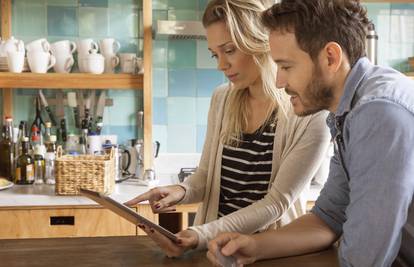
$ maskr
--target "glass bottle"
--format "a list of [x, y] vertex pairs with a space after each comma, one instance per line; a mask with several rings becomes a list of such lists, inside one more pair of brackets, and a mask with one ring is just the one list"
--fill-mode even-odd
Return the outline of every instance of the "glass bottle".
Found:
[[18, 184], [32, 184], [34, 181], [34, 168], [33, 159], [29, 154], [29, 139], [26, 137], [24, 137], [22, 143], [22, 155], [18, 157], [15, 177], [15, 183]]
[[5, 124], [3, 130], [3, 137], [0, 143], [0, 176], [5, 177], [10, 180], [13, 180], [14, 162], [14, 158], [13, 133], [13, 121], [11, 117], [6, 117]]
[[51, 128], [52, 126], [51, 122], [46, 122], [45, 125], [44, 141], [46, 144], [46, 142], [50, 142], [50, 137], [52, 134]]
[[50, 141], [46, 143], [47, 153], [46, 151], [45, 158], [45, 169], [46, 167], [45, 174], [45, 179], [47, 184], [55, 184], [55, 168], [56, 148], [56, 135], [51, 135], [50, 137]]
[[44, 157], [45, 153], [42, 149], [41, 145], [36, 145], [36, 146], [34, 149], [34, 183], [37, 184], [42, 184], [44, 183], [45, 163]]

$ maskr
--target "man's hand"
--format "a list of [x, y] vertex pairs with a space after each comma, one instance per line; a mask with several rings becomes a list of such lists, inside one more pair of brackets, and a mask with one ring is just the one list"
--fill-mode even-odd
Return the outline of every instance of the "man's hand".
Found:
[[128, 206], [132, 206], [141, 202], [145, 201], [149, 201], [153, 212], [158, 213], [166, 212], [175, 210], [175, 204], [184, 198], [185, 194], [185, 190], [182, 186], [176, 185], [171, 185], [169, 186], [157, 187], [150, 190], [138, 196], [133, 199], [128, 201], [124, 204]]
[[214, 239], [209, 242], [208, 247], [207, 257], [210, 261], [210, 262], [216, 266], [221, 266], [216, 255], [220, 252], [223, 256], [233, 256], [237, 261], [237, 266], [242, 266], [246, 264], [250, 264], [256, 261], [256, 241], [250, 236], [246, 235], [242, 235], [238, 233], [222, 233]]

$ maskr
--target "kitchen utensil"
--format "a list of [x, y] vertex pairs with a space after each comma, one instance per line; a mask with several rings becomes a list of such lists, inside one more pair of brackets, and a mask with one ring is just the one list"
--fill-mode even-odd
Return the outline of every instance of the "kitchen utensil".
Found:
[[56, 64], [56, 58], [48, 52], [38, 51], [32, 51], [27, 53], [28, 61], [31, 72], [36, 73], [45, 73]]
[[[116, 145], [108, 144], [104, 144], [103, 146], [106, 153], [110, 153], [111, 149], [115, 150], [114, 151], [115, 165], [115, 182], [120, 182], [126, 180], [124, 176], [124, 174], [129, 174], [128, 170], [130, 166], [131, 160], [131, 155], [130, 153], [125, 147]], [[126, 164], [124, 164], [124, 155], [126, 155]]]
[[63, 91], [59, 90], [56, 94], [57, 105], [56, 106], [56, 115], [59, 120], [60, 124], [59, 132], [60, 134], [59, 135], [63, 143], [67, 141], [67, 135], [66, 124], [64, 108], [64, 95]]
[[44, 95], [42, 91], [43, 90], [39, 90], [39, 95], [42, 103], [47, 113], [52, 124], [52, 126], [56, 126], [57, 125], [55, 117], [52, 112]]
[[377, 60], [378, 42], [378, 36], [375, 30], [375, 25], [372, 23], [370, 23], [368, 27], [368, 32], [366, 38], [366, 51], [368, 59], [374, 64], [377, 64]]
[[84, 116], [81, 124], [81, 128], [84, 129], [88, 129], [89, 118], [90, 110], [90, 96], [91, 98], [90, 92], [85, 100], [84, 98]]
[[99, 136], [100, 134], [102, 129], [103, 123], [103, 116], [105, 104], [106, 97], [106, 93], [103, 89], [100, 94], [98, 99], [96, 111], [95, 115], [96, 123], [96, 132]]
[[81, 128], [81, 122], [83, 119], [85, 115], [85, 111], [84, 104], [85, 106], [83, 93], [78, 91], [76, 94], [77, 96], [77, 107], [79, 115], [78, 116], [78, 124], [80, 127], [78, 128]]
[[44, 122], [41, 116], [41, 108], [40, 103], [39, 96], [37, 96], [35, 102], [35, 108], [36, 112], [34, 122], [33, 120], [32, 126], [32, 128], [34, 124], [37, 128], [40, 133], [42, 128], [42, 125], [45, 126]]
[[96, 103], [96, 90], [91, 90], [90, 93], [90, 99], [89, 116], [88, 127], [88, 131], [91, 132], [93, 128], [94, 114], [95, 116], [94, 111]]
[[68, 92], [67, 94], [68, 106], [72, 108], [74, 113], [74, 117], [75, 125], [76, 128], [80, 128], [79, 118], [79, 114], [77, 106], [76, 93], [77, 92]]
[[28, 53], [31, 52], [39, 51], [42, 52], [49, 52], [50, 50], [50, 44], [46, 39], [42, 38], [31, 42], [30, 43], [26, 45], [26, 50]]

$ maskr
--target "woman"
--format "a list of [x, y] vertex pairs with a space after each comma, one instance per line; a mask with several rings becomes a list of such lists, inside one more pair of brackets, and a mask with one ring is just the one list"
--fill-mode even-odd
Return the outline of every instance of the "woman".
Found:
[[296, 117], [292, 111], [285, 92], [276, 88], [275, 83], [276, 68], [269, 54], [268, 36], [258, 19], [260, 15], [267, 7], [262, 1], [252, 0], [211, 0], [208, 5], [203, 16], [203, 24], [206, 29], [208, 46], [221, 71], [228, 77], [230, 83], [216, 88], [211, 100], [206, 138], [199, 166], [196, 172], [181, 184], [155, 188], [126, 203], [132, 205], [149, 199], [154, 212], [165, 212], [173, 209], [175, 204], [192, 203], [201, 202], [195, 221], [195, 226], [178, 233], [179, 241], [176, 245], [160, 234], [147, 227], [140, 225], [147, 234], [162, 247], [168, 256], [179, 256], [186, 250], [192, 248], [205, 249], [207, 242], [221, 232], [231, 231], [250, 233], [265, 230], [273, 224], [278, 227], [305, 213], [305, 201], [299, 197], [319, 167], [328, 146], [330, 136], [325, 125], [326, 112], [306, 117]]

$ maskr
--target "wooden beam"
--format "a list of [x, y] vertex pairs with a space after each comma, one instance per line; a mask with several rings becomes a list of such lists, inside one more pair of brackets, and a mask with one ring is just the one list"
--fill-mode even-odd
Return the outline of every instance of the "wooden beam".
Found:
[[144, 90], [143, 94], [144, 108], [144, 132], [143, 136], [144, 140], [144, 168], [147, 169], [152, 167], [153, 150], [152, 143], [152, 0], [143, 0], [143, 18], [144, 40], [144, 51], [143, 55], [144, 65]]
[[[1, 0], [1, 35], [2, 39], [6, 39], [10, 38], [11, 34], [11, 25], [12, 5], [11, 0]], [[8, 89], [3, 89], [2, 101], [3, 103], [3, 116], [12, 116], [13, 114], [13, 94], [11, 89], [7, 88]]]

